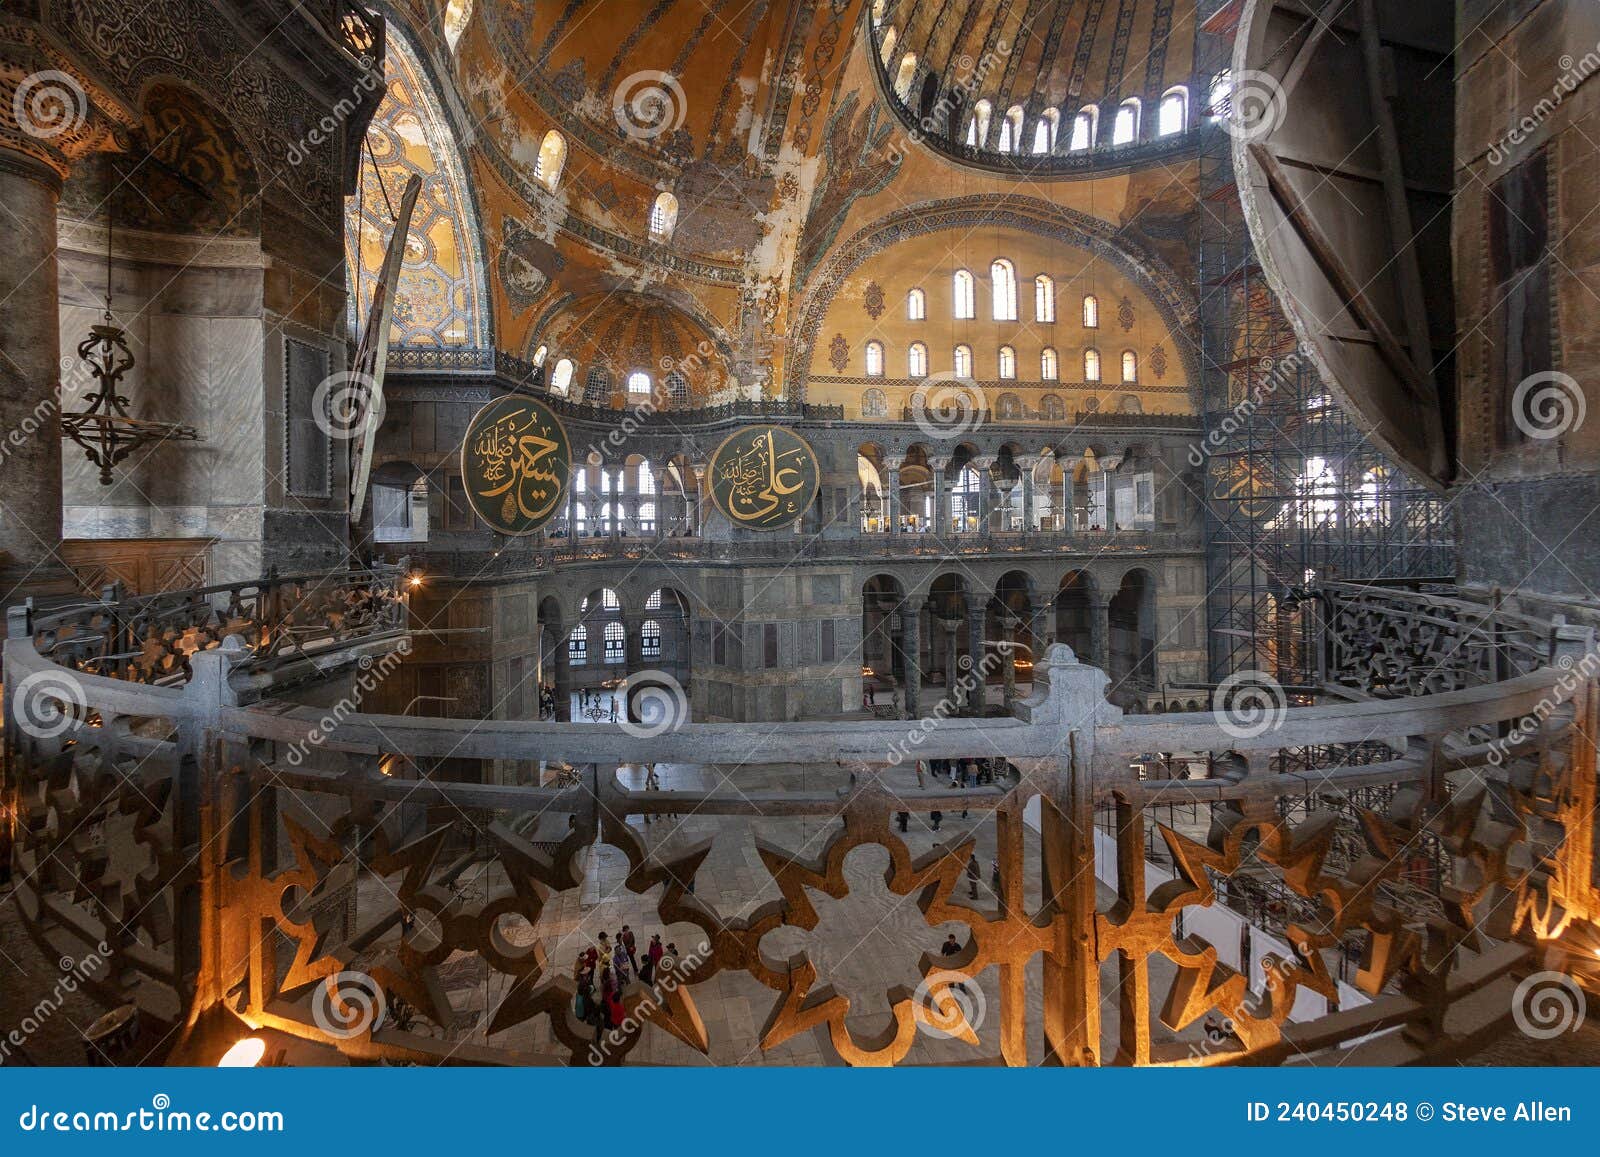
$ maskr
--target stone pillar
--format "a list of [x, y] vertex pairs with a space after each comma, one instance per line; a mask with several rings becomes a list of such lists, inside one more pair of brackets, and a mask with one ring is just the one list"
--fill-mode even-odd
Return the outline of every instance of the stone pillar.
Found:
[[62, 439], [57, 425], [60, 411], [60, 356], [56, 206], [62, 183], [57, 172], [35, 158], [0, 146], [0, 301], [0, 429], [17, 436], [4, 460], [4, 509], [0, 513], [0, 584], [9, 602], [30, 594], [70, 594], [76, 587], [58, 556], [62, 536]]
[[931, 462], [930, 467], [932, 476], [933, 498], [933, 520], [932, 533], [943, 535], [948, 531], [948, 518], [946, 506], [945, 481], [945, 472], [948, 460], [940, 462]]
[[913, 719], [920, 717], [921, 658], [920, 651], [920, 609], [916, 604], [908, 602], [899, 607], [901, 647], [904, 664], [904, 700], [906, 712]]
[[663, 482], [666, 475], [666, 469], [657, 471], [652, 464], [652, 476], [655, 481], [655, 493], [648, 498], [654, 504], [656, 512], [652, 537], [657, 540], [661, 540], [665, 534], [665, 526], [667, 519], [667, 511], [665, 505], [665, 493]]
[[904, 461], [903, 457], [885, 459], [885, 477], [887, 516], [888, 521], [887, 532], [893, 534], [900, 533], [900, 526], [902, 511], [902, 503], [900, 487], [900, 470]]
[[992, 490], [993, 483], [992, 472], [995, 460], [993, 457], [979, 457], [973, 459], [971, 464], [978, 477], [977, 512], [978, 533], [985, 534], [990, 532], [993, 509]]
[[971, 660], [970, 673], [973, 688], [968, 697], [968, 713], [977, 716], [985, 714], [987, 705], [986, 682], [984, 675], [985, 650], [984, 645], [984, 625], [986, 609], [985, 600], [979, 597], [970, 599], [967, 618], [967, 652]]
[[1034, 474], [1042, 459], [1036, 456], [1025, 456], [1017, 459], [1016, 462], [1021, 472], [1022, 500], [1022, 528], [1025, 533], [1035, 529], [1034, 522], [1035, 487]]
[[685, 477], [685, 496], [688, 512], [689, 534], [696, 536], [702, 535], [703, 530], [701, 511], [701, 479], [708, 465], [704, 463], [690, 465]]
[[951, 713], [958, 713], [964, 702], [964, 698], [958, 690], [958, 678], [959, 674], [957, 634], [961, 626], [961, 619], [954, 617], [938, 619], [944, 631], [945, 641], [945, 680], [946, 684], [945, 697]]
[[554, 669], [553, 680], [556, 702], [556, 717], [557, 721], [572, 722], [572, 705], [571, 700], [572, 680], [567, 635], [558, 628], [554, 632], [556, 639], [553, 667]]
[[1096, 594], [1089, 599], [1088, 606], [1091, 648], [1092, 654], [1087, 662], [1110, 674], [1109, 637], [1109, 598]]
[[1047, 598], [1033, 605], [1031, 612], [1033, 647], [1032, 661], [1037, 664], [1048, 647], [1055, 642], [1055, 608], [1053, 599]]
[[1001, 650], [1001, 658], [1003, 665], [1003, 701], [1008, 712], [1016, 696], [1016, 657], [1018, 652], [1017, 639], [1022, 620], [1007, 609], [1000, 614], [1000, 621], [1003, 642], [1007, 645]]

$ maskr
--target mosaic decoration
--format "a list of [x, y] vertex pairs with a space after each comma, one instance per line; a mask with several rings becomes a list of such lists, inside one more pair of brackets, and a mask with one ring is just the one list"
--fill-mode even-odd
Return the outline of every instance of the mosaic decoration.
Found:
[[891, 138], [891, 120], [875, 101], [859, 108], [859, 93], [854, 91], [844, 98], [827, 123], [823, 148], [824, 172], [819, 178], [806, 215], [806, 223], [795, 268], [794, 285], [805, 285], [813, 267], [823, 257], [842, 226], [851, 207], [859, 197], [877, 193], [887, 186], [898, 172], [900, 157], [885, 148]]
[[1135, 314], [1132, 301], [1126, 297], [1122, 297], [1118, 305], [1118, 323], [1124, 331], [1131, 331], [1135, 323]]
[[707, 469], [712, 498], [717, 508], [737, 527], [758, 530], [776, 530], [793, 524], [814, 501], [820, 485], [820, 467], [814, 451], [802, 437], [786, 427], [774, 426], [749, 427], [730, 436], [714, 451]]
[[395, 345], [483, 347], [490, 344], [476, 216], [454, 140], [420, 64], [403, 36], [390, 36], [386, 58], [387, 91], [366, 137], [372, 153], [362, 159], [359, 196], [349, 201], [346, 232], [347, 267], [354, 271], [350, 310], [351, 331], [359, 330], [356, 302], [370, 300], [392, 227], [391, 212], [409, 175], [419, 175], [424, 183], [417, 203], [395, 300], [389, 340]]
[[1151, 351], [1148, 361], [1149, 366], [1157, 382], [1163, 380], [1168, 366], [1167, 355], [1163, 345], [1158, 343]]
[[461, 444], [461, 471], [469, 504], [491, 530], [504, 535], [526, 535], [542, 527], [561, 510], [571, 471], [571, 442], [561, 422], [547, 406], [531, 397], [509, 396], [490, 402], [474, 415]]
[[565, 259], [556, 248], [545, 241], [519, 220], [508, 216], [502, 220], [502, 244], [496, 259], [496, 269], [508, 302], [513, 310], [520, 312], [533, 306], [546, 292], [550, 283], [545, 268], [555, 273], [565, 266]]
[[884, 290], [875, 280], [867, 285], [864, 295], [864, 308], [869, 317], [875, 321], [882, 315], [886, 307]]
[[849, 361], [849, 350], [848, 343], [842, 334], [836, 334], [830, 343], [829, 352], [829, 360], [836, 372], [842, 373], [847, 369]]

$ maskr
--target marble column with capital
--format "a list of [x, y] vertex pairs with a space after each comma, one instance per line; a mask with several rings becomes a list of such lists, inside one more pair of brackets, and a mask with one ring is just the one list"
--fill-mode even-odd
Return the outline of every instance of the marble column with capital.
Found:
[[1034, 474], [1041, 460], [1038, 456], [1023, 456], [1016, 459], [1016, 463], [1021, 473], [1020, 484], [1022, 488], [1022, 529], [1025, 533], [1034, 530], [1035, 483]]
[[1088, 605], [1091, 651], [1090, 664], [1098, 667], [1109, 675], [1111, 671], [1109, 648], [1109, 598], [1097, 595], [1089, 600]]
[[904, 706], [909, 717], [915, 719], [920, 717], [921, 662], [920, 631], [921, 614], [919, 606], [908, 602], [899, 607], [901, 649], [904, 665]]
[[885, 471], [886, 503], [888, 511], [886, 532], [896, 534], [901, 532], [902, 503], [900, 470], [904, 462], [904, 458], [890, 458], [885, 460]]
[[969, 605], [967, 615], [967, 652], [972, 663], [968, 672], [973, 687], [967, 697], [968, 714], [981, 717], [986, 713], [987, 701], [985, 670], [984, 630], [986, 610], [985, 599], [977, 598]]
[[947, 532], [948, 522], [946, 500], [945, 474], [948, 461], [940, 463], [930, 463], [933, 492], [933, 501], [932, 532], [938, 536]]
[[978, 477], [977, 508], [977, 533], [986, 534], [991, 530], [990, 524], [994, 505], [992, 497], [994, 457], [981, 457], [973, 459], [971, 464]]

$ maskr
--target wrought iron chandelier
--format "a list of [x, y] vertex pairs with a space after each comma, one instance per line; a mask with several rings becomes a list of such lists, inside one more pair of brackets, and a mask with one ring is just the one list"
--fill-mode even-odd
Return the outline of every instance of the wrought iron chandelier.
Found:
[[112, 233], [115, 214], [107, 198], [106, 303], [104, 323], [91, 326], [89, 334], [77, 347], [77, 356], [88, 365], [99, 385], [87, 398], [85, 410], [61, 413], [62, 436], [82, 447], [89, 460], [99, 467], [101, 485], [112, 485], [114, 467], [138, 449], [170, 441], [200, 441], [196, 428], [184, 424], [133, 418], [128, 412], [128, 397], [118, 391], [122, 378], [137, 361], [129, 349], [125, 331], [114, 323], [112, 308]]

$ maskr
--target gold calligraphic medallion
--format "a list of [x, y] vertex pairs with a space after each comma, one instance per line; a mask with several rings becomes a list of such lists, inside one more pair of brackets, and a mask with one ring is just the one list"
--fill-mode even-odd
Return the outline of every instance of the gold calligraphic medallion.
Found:
[[778, 426], [747, 427], [726, 439], [713, 454], [709, 466], [711, 496], [717, 508], [737, 527], [759, 530], [773, 530], [792, 525], [814, 501], [820, 485], [820, 466], [813, 448], [794, 431]]
[[475, 513], [495, 532], [512, 536], [533, 533], [561, 511], [571, 475], [571, 442], [561, 422], [545, 404], [523, 396], [507, 396], [488, 403], [473, 416], [461, 446], [461, 466], [467, 499]]

